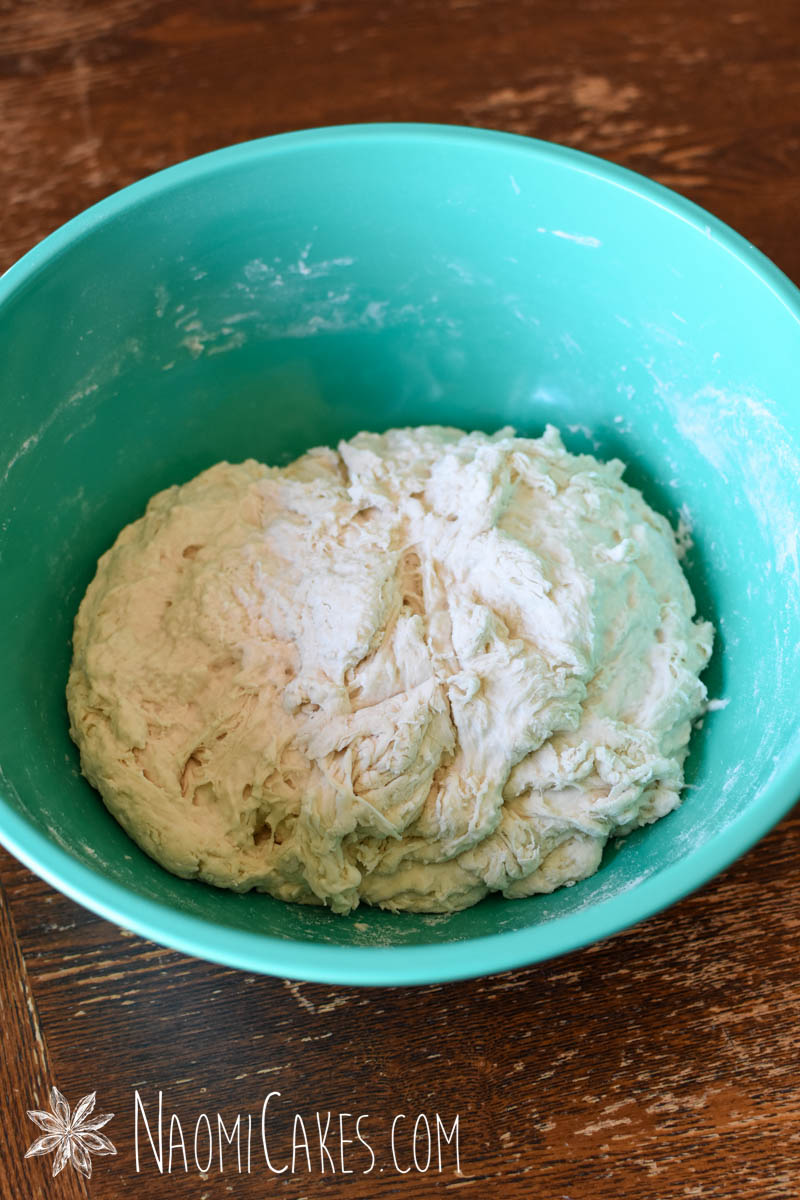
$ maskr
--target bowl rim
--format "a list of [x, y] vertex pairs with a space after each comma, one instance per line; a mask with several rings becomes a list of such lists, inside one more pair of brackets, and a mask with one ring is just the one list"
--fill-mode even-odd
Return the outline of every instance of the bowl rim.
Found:
[[[774, 767], [757, 804], [741, 812], [710, 841], [628, 889], [577, 912], [522, 929], [434, 944], [391, 946], [328, 945], [233, 929], [182, 912], [166, 903], [142, 897], [73, 857], [9, 802], [15, 790], [0, 768], [0, 843], [47, 883], [96, 914], [141, 936], [195, 957], [250, 972], [312, 982], [351, 985], [420, 985], [475, 977], [528, 966], [604, 939], [646, 919], [702, 886], [751, 847], [790, 810], [800, 794], [800, 728], [790, 743], [786, 761]], [[759, 280], [800, 325], [800, 291], [764, 254], [730, 227], [693, 202], [642, 175], [601, 158], [551, 142], [500, 131], [454, 125], [411, 123], [369, 123], [313, 128], [246, 141], [191, 158], [150, 175], [110, 195], [60, 226], [0, 276], [0, 306], [61, 252], [114, 217], [162, 193], [246, 162], [349, 141], [473, 143], [489, 151], [504, 150], [534, 157], [601, 180], [663, 210], [717, 244]]]

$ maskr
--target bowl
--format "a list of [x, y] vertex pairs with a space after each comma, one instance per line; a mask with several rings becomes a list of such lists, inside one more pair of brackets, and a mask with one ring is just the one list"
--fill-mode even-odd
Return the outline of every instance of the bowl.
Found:
[[[347, 984], [408, 984], [493, 973], [563, 953], [643, 919], [706, 881], [749, 847], [786, 812], [800, 791], [800, 572], [800, 293], [744, 239], [690, 202], [635, 174], [582, 153], [512, 135], [451, 127], [372, 125], [306, 131], [234, 146], [170, 168], [121, 191], [72, 220], [24, 257], [0, 282], [0, 548], [3, 583], [0, 618], [0, 837], [9, 850], [55, 887], [113, 922], [187, 953], [255, 972]], [[548, 421], [562, 429], [568, 448], [626, 460], [626, 476], [660, 512], [693, 528], [687, 571], [702, 615], [715, 623], [718, 638], [705, 681], [717, 703], [694, 735], [682, 808], [608, 850], [596, 876], [550, 895], [510, 901], [495, 897], [453, 915], [409, 915], [361, 908], [348, 918], [254, 894], [238, 895], [172, 876], [135, 847], [81, 775], [64, 699], [73, 617], [100, 555], [154, 493], [222, 459], [286, 463], [309, 446], [398, 425], [441, 423], [491, 430], [510, 422], [523, 436], [537, 435]]]

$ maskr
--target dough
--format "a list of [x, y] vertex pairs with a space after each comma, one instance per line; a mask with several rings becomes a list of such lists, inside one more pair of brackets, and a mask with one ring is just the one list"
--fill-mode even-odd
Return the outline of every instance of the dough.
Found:
[[553, 426], [539, 440], [426, 427], [356, 435], [337, 449], [315, 448], [285, 468], [223, 462], [157, 495], [103, 556], [77, 615], [68, 696], [72, 735], [80, 748], [83, 771], [117, 819], [144, 850], [172, 872], [236, 890], [260, 889], [284, 900], [326, 904], [344, 914], [363, 901], [395, 910], [448, 911], [472, 905], [492, 890], [518, 898], [576, 882], [597, 870], [606, 839], [655, 820], [677, 807], [692, 721], [703, 711], [706, 692], [698, 677], [710, 655], [713, 629], [696, 614], [672, 529], [621, 477], [624, 463], [568, 454]]

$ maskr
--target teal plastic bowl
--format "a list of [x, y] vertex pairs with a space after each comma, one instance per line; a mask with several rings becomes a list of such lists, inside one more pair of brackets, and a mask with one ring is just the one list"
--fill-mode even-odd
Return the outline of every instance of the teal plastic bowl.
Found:
[[[171, 168], [108, 198], [45, 240], [0, 280], [0, 673], [4, 682], [0, 726], [0, 838], [13, 853], [54, 886], [119, 925], [185, 952], [256, 972], [341, 983], [406, 984], [471, 976], [532, 963], [611, 934], [671, 903], [727, 866], [782, 816], [800, 792], [800, 578], [800, 293], [751, 245], [704, 211], [646, 179], [584, 154], [510, 135], [446, 127], [372, 125], [303, 132], [232, 147]], [[176, 879], [136, 849], [80, 774], [77, 751], [69, 739], [64, 697], [73, 617], [98, 558], [153, 493], [222, 459], [285, 463], [309, 446], [392, 426], [432, 422], [492, 430], [508, 422], [528, 436], [555, 422], [571, 450], [618, 456], [630, 464], [626, 477], [675, 522], [682, 511], [694, 530], [688, 572], [700, 609], [719, 631], [707, 678], [710, 694], [724, 701], [695, 735], [681, 809], [609, 850], [597, 875], [569, 889], [525, 900], [490, 899], [463, 913], [426, 917], [360, 909], [350, 918]]]

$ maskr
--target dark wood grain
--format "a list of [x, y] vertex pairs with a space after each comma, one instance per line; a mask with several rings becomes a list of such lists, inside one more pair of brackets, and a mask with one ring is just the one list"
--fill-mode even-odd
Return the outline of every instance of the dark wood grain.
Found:
[[[21, 1154], [42, 1132], [26, 1118], [28, 1109], [48, 1110], [50, 1088], [56, 1083], [27, 970], [4, 890], [0, 885], [0, 1019], [2, 1023], [3, 1050], [0, 1062], [1, 1123], [5, 1142], [14, 1152], [0, 1155], [0, 1195], [4, 1197], [30, 1196], [32, 1200], [44, 1200], [50, 1193], [51, 1165], [49, 1160], [40, 1158], [24, 1161]], [[80, 1200], [88, 1195], [83, 1176], [70, 1170], [59, 1185], [60, 1194], [68, 1200]]]
[[[796, 814], [706, 889], [636, 929], [553, 963], [480, 981], [402, 991], [328, 988], [253, 977], [185, 958], [116, 929], [53, 891], [5, 854], [0, 869], [11, 913], [0, 908], [0, 1000], [2, 1004], [5, 1156], [0, 1157], [0, 1200], [45, 1196], [245, 1198], [468, 1196], [514, 1200], [730, 1200], [795, 1200], [800, 1194], [800, 979], [798, 972], [800, 818]], [[157, 168], [230, 142], [302, 126], [365, 120], [430, 120], [505, 128], [594, 151], [673, 186], [729, 221], [800, 281], [800, 12], [795, 1], [597, 0], [452, 0], [451, 4], [414, 0], [193, 0], [55, 0], [0, 2], [0, 269], [87, 204]], [[295, 1112], [312, 1128], [315, 1113], [370, 1113], [367, 1128], [379, 1161], [368, 1176], [369, 1157], [350, 1146], [352, 1175], [315, 1171], [272, 1177], [254, 1152], [252, 1173], [159, 1174], [150, 1153], [136, 1173], [133, 1142], [135, 1089], [150, 1109], [159, 1088], [191, 1137], [198, 1113], [256, 1114], [270, 1089], [282, 1092], [271, 1127], [276, 1165], [284, 1161]], [[72, 1101], [97, 1088], [100, 1108], [117, 1114], [108, 1130], [120, 1154], [98, 1160], [87, 1190], [69, 1170], [51, 1183], [47, 1160], [20, 1161], [35, 1132], [23, 1115], [55, 1081]], [[387, 1155], [389, 1125], [400, 1112], [460, 1116], [460, 1175], [446, 1149], [443, 1172], [399, 1174]]]

